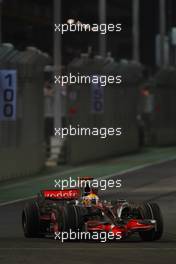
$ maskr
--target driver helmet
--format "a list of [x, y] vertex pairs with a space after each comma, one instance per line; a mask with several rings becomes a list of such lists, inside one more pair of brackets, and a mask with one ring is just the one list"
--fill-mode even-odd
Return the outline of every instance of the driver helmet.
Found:
[[91, 193], [89, 194], [83, 198], [83, 202], [86, 206], [97, 205], [99, 201], [99, 197], [94, 193]]

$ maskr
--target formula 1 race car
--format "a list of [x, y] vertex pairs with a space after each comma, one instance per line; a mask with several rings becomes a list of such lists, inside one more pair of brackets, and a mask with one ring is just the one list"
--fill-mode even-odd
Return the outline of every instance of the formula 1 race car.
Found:
[[83, 177], [86, 183], [83, 189], [45, 190], [41, 191], [36, 199], [27, 203], [22, 212], [22, 224], [25, 237], [32, 237], [55, 236], [58, 232], [60, 233], [72, 231], [76, 232], [81, 231], [92, 233], [96, 231], [99, 233], [104, 232], [113, 234], [117, 238], [124, 239], [137, 232], [143, 241], [153, 241], [161, 238], [163, 231], [163, 222], [161, 212], [158, 205], [156, 203], [146, 202], [134, 203], [136, 202], [127, 202], [126, 200], [106, 201], [101, 200], [98, 196], [98, 189], [90, 187], [89, 180], [87, 178]]

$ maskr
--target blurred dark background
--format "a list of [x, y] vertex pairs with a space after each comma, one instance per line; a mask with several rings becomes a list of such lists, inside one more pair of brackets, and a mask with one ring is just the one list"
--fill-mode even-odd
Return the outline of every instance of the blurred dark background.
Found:
[[[43, 0], [7, 0], [2, 2], [2, 36], [3, 42], [10, 42], [14, 44], [17, 49], [22, 49], [30, 45], [35, 46], [42, 50], [47, 52], [52, 55], [53, 49], [53, 1]], [[123, 23], [123, 30], [120, 35], [115, 33], [111, 33], [107, 43], [107, 50], [111, 52], [116, 59], [123, 58], [131, 59], [132, 55], [132, 0], [127, 0], [123, 1], [119, 0], [107, 0], [107, 23]], [[140, 3], [140, 54], [142, 64], [153, 66], [155, 63], [155, 37], [159, 30], [159, 0], [142, 0]], [[66, 22], [68, 18], [71, 18], [82, 21], [84, 23], [98, 23], [98, 1], [92, 0], [87, 1], [77, 0], [72, 1], [68, 0], [62, 1], [62, 23]], [[79, 33], [74, 33], [74, 38], [69, 35], [73, 33], [66, 33], [62, 39], [63, 43], [63, 63], [66, 64], [74, 57], [81, 52], [87, 51], [88, 46], [92, 46], [94, 52], [98, 52], [98, 38], [95, 37], [96, 33], [83, 34], [81, 38]], [[176, 1], [172, 0], [167, 0], [166, 3], [166, 23], [167, 33], [176, 23], [176, 16], [174, 10], [176, 10]]]

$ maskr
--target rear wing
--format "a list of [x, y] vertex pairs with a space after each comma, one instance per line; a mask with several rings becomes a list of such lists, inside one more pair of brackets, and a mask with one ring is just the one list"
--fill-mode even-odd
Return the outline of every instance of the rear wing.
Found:
[[64, 190], [42, 190], [41, 192], [42, 196], [46, 199], [57, 200], [69, 200], [78, 199], [81, 195], [81, 191], [78, 189], [66, 189]]

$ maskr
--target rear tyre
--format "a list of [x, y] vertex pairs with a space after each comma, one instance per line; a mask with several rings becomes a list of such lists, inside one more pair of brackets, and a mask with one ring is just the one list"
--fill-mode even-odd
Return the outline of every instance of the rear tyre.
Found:
[[142, 240], [145, 241], [152, 241], [159, 240], [161, 237], [163, 233], [163, 220], [161, 212], [159, 206], [155, 203], [151, 203], [147, 202], [149, 203], [143, 203], [142, 207], [139, 209], [141, 209], [140, 212], [143, 219], [152, 219], [156, 220], [156, 228], [151, 229], [153, 230], [139, 232], [139, 234]]
[[24, 236], [29, 238], [38, 237], [40, 233], [40, 225], [39, 210], [38, 206], [36, 202], [37, 201], [32, 201], [28, 203], [27, 203], [24, 208], [22, 214], [22, 224], [24, 235]]

